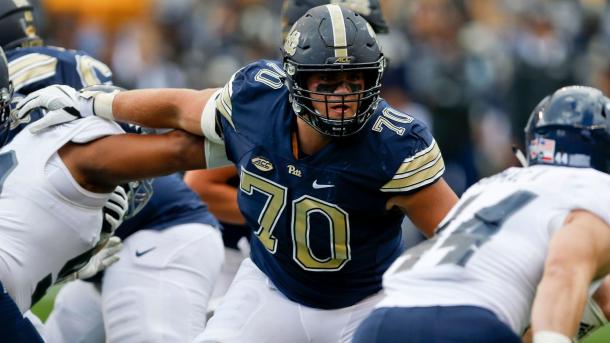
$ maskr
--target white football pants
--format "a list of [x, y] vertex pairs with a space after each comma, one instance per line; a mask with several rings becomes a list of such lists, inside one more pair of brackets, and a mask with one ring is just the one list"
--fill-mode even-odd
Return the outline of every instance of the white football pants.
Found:
[[243, 261], [237, 274], [228, 291], [219, 305], [203, 333], [195, 339], [196, 343], [235, 343], [239, 342], [258, 343], [298, 343], [302, 342], [325, 343], [350, 342], [354, 332], [363, 319], [370, 313], [381, 298], [381, 292], [371, 296], [350, 307], [332, 310], [310, 308], [291, 301], [276, 289], [268, 278], [248, 257]]
[[100, 294], [93, 284], [81, 281], [75, 281], [64, 286], [57, 296], [54, 309], [45, 326], [45, 337], [49, 343], [62, 342], [188, 342], [204, 330], [206, 319], [206, 308], [224, 258], [222, 238], [219, 231], [211, 226], [202, 224], [183, 224], [162, 231], [142, 230], [125, 239], [123, 249], [120, 253], [120, 260], [105, 271]]

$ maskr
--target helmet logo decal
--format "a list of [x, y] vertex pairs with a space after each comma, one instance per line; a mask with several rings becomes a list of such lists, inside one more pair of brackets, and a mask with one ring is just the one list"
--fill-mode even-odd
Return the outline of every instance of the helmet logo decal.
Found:
[[288, 55], [292, 56], [296, 53], [296, 49], [298, 45], [300, 36], [302, 34], [298, 31], [293, 29], [286, 38], [284, 46], [284, 50]]
[[24, 14], [23, 18], [20, 19], [20, 24], [23, 31], [27, 37], [32, 38], [36, 37], [36, 28], [34, 25], [34, 20], [33, 15], [31, 11], [25, 11]]
[[258, 169], [265, 172], [273, 170], [273, 166], [271, 162], [264, 158], [259, 156], [260, 157], [256, 157], [251, 160], [252, 164]]
[[345, 23], [343, 15], [341, 8], [337, 5], [326, 5], [329, 12], [331, 18], [332, 28], [334, 43], [335, 53], [335, 57], [339, 58], [341, 57], [343, 58], [348, 57], [347, 43], [347, 39]]
[[371, 14], [371, 5], [369, 0], [331, 0], [330, 3], [336, 5], [340, 5], [348, 8], [353, 11], [361, 14], [367, 16]]

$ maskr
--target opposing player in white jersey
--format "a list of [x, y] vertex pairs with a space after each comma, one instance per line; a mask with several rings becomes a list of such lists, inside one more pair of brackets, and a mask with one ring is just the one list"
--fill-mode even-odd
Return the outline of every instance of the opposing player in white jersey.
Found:
[[533, 308], [531, 323], [536, 343], [569, 343], [575, 334], [587, 300], [587, 290], [592, 281], [604, 277], [610, 269], [610, 177], [607, 173], [610, 159], [610, 100], [594, 88], [574, 86], [560, 89], [542, 101], [533, 112], [526, 128], [527, 155], [530, 166], [525, 168], [510, 168], [499, 174], [482, 180], [468, 190], [439, 227], [435, 237], [404, 253], [388, 270], [384, 276], [385, 297], [357, 331], [354, 342], [520, 342], [520, 335], [530, 322], [530, 312]]
[[178, 131], [163, 135], [126, 135], [116, 124], [95, 118], [84, 119], [47, 129], [36, 135], [32, 134], [25, 125], [39, 112], [18, 120], [10, 114], [9, 103], [12, 92], [4, 53], [0, 53], [0, 94], [2, 98], [0, 117], [0, 231], [0, 282], [3, 290], [0, 294], [0, 336], [4, 342], [32, 342], [39, 338], [21, 315], [44, 294], [49, 286], [85, 262], [98, 242], [102, 225], [102, 207], [118, 183], [206, 166], [201, 151], [204, 143], [198, 138]]
[[[167, 342], [188, 342], [204, 329], [206, 318], [206, 308], [223, 260], [219, 224], [195, 193], [189, 191], [178, 175], [169, 175], [150, 180], [150, 200], [135, 217], [131, 216], [116, 231], [115, 235], [121, 238], [124, 246], [118, 255], [120, 260], [88, 282], [79, 280], [64, 285], [56, 296], [53, 309], [44, 326], [44, 338], [48, 343], [65, 342], [126, 342], [160, 340]], [[66, 85], [79, 89], [94, 85], [112, 85], [112, 71], [104, 64], [84, 52], [50, 46], [37, 34], [38, 28], [33, 15], [34, 7], [27, 1], [0, 0], [0, 44], [5, 50], [9, 65], [9, 74], [15, 91], [25, 95], [44, 87], [55, 84]], [[124, 131], [135, 133], [143, 131], [123, 124]], [[25, 31], [22, 23], [28, 23]]]

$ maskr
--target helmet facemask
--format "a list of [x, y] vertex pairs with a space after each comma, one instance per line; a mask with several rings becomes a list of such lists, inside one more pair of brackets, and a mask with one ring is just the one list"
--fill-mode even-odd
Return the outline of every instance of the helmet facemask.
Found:
[[[318, 66], [291, 64], [287, 62], [286, 68], [289, 72], [294, 70], [294, 75], [287, 74], [291, 81], [291, 99], [295, 113], [302, 119], [318, 131], [326, 135], [334, 137], [342, 137], [354, 134], [360, 130], [377, 107], [381, 86], [381, 80], [383, 61], [381, 57], [378, 62], [359, 65], [350, 65], [331, 67], [322, 65]], [[330, 81], [326, 83], [322, 83], [315, 89], [310, 90], [308, 86], [309, 78], [319, 73], [325, 73]], [[363, 82], [363, 88], [356, 83], [349, 83], [350, 75], [360, 75]], [[331, 116], [331, 111], [336, 108], [343, 108], [343, 113]], [[346, 92], [335, 92], [338, 87], [348, 88]], [[348, 73], [341, 78], [338, 73]], [[323, 112], [315, 108], [323, 108]]]
[[153, 184], [153, 179], [143, 179], [145, 180], [133, 181], [129, 182], [121, 186], [126, 189], [128, 197], [129, 205], [127, 213], [125, 213], [124, 218], [126, 220], [132, 218], [138, 214], [147, 204], [152, 196], [154, 192], [152, 182]]

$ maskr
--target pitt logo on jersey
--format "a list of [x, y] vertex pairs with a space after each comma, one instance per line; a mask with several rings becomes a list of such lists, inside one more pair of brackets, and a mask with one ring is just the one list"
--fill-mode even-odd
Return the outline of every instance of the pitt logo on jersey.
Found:
[[254, 166], [261, 171], [267, 172], [273, 170], [273, 166], [271, 162], [262, 157], [256, 157], [251, 160], [251, 161]]
[[288, 169], [288, 173], [298, 177], [302, 177], [302, 174], [301, 170], [297, 169], [295, 166], [291, 165], [287, 165]]

